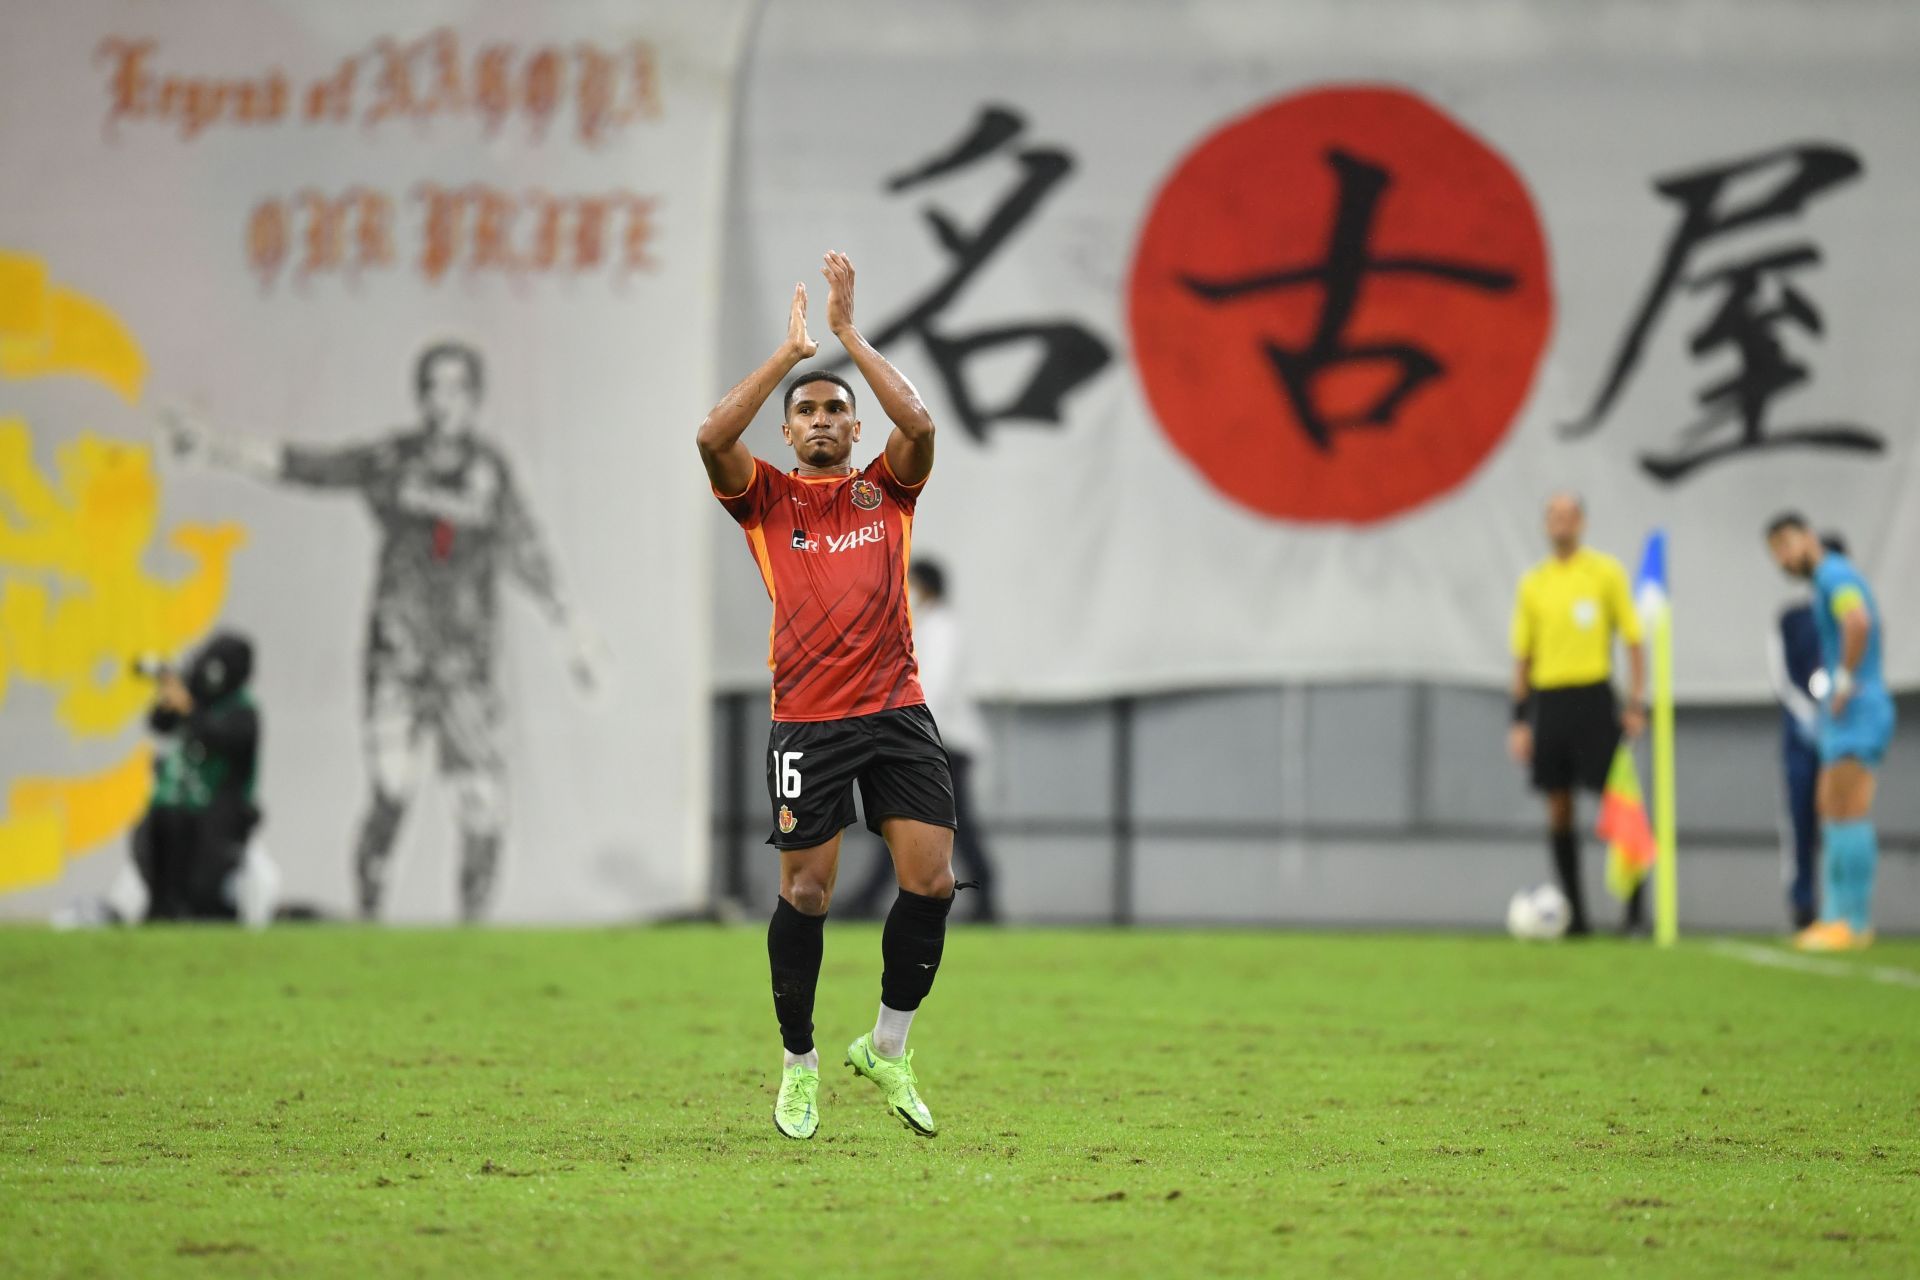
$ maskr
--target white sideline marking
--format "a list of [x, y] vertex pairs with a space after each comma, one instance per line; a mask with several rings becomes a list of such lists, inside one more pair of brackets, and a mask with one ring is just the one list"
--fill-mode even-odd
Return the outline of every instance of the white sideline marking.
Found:
[[1887, 966], [1861, 967], [1835, 960], [1815, 957], [1775, 948], [1729, 941], [1712, 943], [1709, 949], [1719, 954], [1760, 966], [1777, 968], [1829, 977], [1862, 978], [1889, 985], [1920, 989], [1920, 972]]

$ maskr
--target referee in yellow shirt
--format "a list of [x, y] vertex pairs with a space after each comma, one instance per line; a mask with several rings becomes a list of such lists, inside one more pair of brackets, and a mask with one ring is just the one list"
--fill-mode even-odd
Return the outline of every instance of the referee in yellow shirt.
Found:
[[[1575, 788], [1601, 793], [1622, 733], [1635, 738], [1645, 729], [1645, 650], [1626, 572], [1615, 558], [1582, 546], [1586, 512], [1578, 495], [1558, 492], [1546, 504], [1545, 527], [1552, 554], [1521, 578], [1511, 623], [1511, 648], [1515, 660], [1510, 751], [1517, 763], [1530, 767], [1533, 786], [1546, 797], [1553, 865], [1571, 908], [1570, 936], [1590, 933], [1580, 881], [1580, 836], [1575, 824]], [[1611, 681], [1615, 635], [1625, 642], [1631, 676], [1626, 707], [1619, 709]], [[1634, 931], [1643, 925], [1640, 893], [1628, 903], [1623, 930]]]

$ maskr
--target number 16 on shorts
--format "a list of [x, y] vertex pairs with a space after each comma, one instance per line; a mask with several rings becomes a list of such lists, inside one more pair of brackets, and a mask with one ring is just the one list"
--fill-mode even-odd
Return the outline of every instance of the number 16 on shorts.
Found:
[[772, 755], [775, 796], [779, 799], [791, 800], [800, 798], [803, 780], [797, 764], [806, 753], [799, 751], [773, 751]]

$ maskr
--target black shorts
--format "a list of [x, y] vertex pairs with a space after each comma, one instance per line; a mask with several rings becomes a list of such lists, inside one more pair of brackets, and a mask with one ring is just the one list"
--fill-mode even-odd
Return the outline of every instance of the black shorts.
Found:
[[1547, 792], [1580, 789], [1603, 792], [1622, 733], [1613, 688], [1604, 683], [1542, 690], [1534, 693], [1532, 780], [1536, 789]]
[[882, 819], [900, 817], [952, 828], [957, 826], [951, 766], [931, 712], [922, 704], [852, 718], [814, 722], [773, 722], [770, 735], [768, 784], [775, 828], [767, 843], [782, 849], [805, 849], [824, 844], [857, 819], [852, 790], [857, 781], [868, 828], [879, 834]]

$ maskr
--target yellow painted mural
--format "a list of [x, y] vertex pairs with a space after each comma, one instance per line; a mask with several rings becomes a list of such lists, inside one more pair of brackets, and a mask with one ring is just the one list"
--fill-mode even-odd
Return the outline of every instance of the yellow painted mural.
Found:
[[23, 378], [63, 374], [89, 377], [114, 389], [129, 403], [138, 403], [145, 374], [145, 361], [140, 346], [117, 316], [104, 304], [52, 281], [45, 263], [32, 256], [0, 249], [0, 378]]
[[[0, 417], [0, 717], [26, 685], [51, 691], [54, 720], [71, 740], [105, 739], [123, 733], [147, 709], [152, 687], [128, 669], [135, 655], [174, 657], [213, 626], [226, 599], [231, 558], [245, 537], [237, 525], [182, 523], [165, 534], [164, 545], [186, 561], [185, 573], [166, 577], [148, 567], [160, 529], [161, 481], [149, 446], [84, 433], [55, 450], [50, 473], [35, 456], [33, 430], [21, 417]], [[145, 355], [124, 324], [106, 306], [53, 282], [44, 262], [0, 249], [0, 380], [61, 375], [92, 378], [138, 404], [145, 375]], [[123, 835], [144, 811], [151, 783], [151, 751], [144, 743], [108, 767], [79, 777], [37, 776], [10, 779], [0, 823], [0, 893], [58, 879], [65, 859]]]
[[153, 751], [143, 743], [119, 763], [95, 774], [71, 778], [30, 776], [13, 779], [7, 791], [7, 816], [0, 820], [0, 893], [58, 879], [68, 855], [91, 850], [129, 831], [144, 813], [152, 787]]

